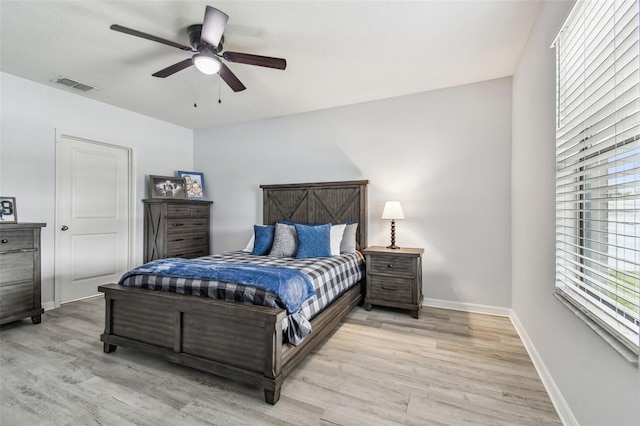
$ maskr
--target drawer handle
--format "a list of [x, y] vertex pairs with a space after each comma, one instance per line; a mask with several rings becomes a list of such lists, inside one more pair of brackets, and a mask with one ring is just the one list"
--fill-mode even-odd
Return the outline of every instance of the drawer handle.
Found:
[[184, 238], [178, 238], [176, 239], [171, 240], [175, 242], [180, 241], [184, 241]]
[[393, 268], [393, 264], [389, 264], [388, 263], [387, 268]]
[[383, 285], [382, 288], [384, 290], [392, 291], [396, 291], [399, 289], [396, 287], [387, 287]]
[[204, 237], [193, 237], [193, 240], [199, 240], [204, 239]]
[[203, 223], [194, 223], [194, 226], [199, 226], [203, 225]]
[[3, 239], [0, 241], [4, 244], [8, 243], [9, 242], [8, 239]]
[[184, 224], [182, 223], [174, 223], [173, 226], [175, 227], [180, 226], [184, 226]]

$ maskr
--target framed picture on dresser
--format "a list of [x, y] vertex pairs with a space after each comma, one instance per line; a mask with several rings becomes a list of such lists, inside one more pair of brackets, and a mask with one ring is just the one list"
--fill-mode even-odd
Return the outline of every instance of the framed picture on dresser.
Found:
[[177, 171], [178, 176], [185, 179], [186, 190], [187, 194], [187, 198], [191, 200], [204, 200], [204, 178], [203, 173], [199, 172], [185, 171]]
[[149, 192], [150, 198], [160, 198], [183, 199], [187, 198], [185, 179], [180, 177], [149, 175]]
[[15, 197], [6, 197], [0, 196], [0, 223], [17, 223], [16, 201]]

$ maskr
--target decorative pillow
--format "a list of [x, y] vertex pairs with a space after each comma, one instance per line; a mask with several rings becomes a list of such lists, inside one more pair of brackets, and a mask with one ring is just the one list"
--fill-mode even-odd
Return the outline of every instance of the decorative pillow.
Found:
[[269, 256], [276, 257], [294, 257], [297, 251], [297, 236], [295, 226], [281, 223], [276, 223], [275, 228], [275, 233]]
[[275, 226], [270, 225], [254, 225], [254, 233], [255, 237], [254, 246], [252, 251], [252, 255], [266, 255], [270, 250], [274, 241]]
[[330, 235], [330, 243], [331, 255], [340, 255], [340, 249], [341, 243], [343, 236], [344, 231], [346, 227], [346, 224], [339, 224], [337, 225], [332, 225]]
[[327, 257], [331, 256], [331, 246], [330, 242], [331, 226], [330, 224], [320, 225], [310, 225], [296, 224], [294, 225], [298, 239], [298, 248], [296, 258]]
[[356, 234], [358, 223], [348, 223], [345, 228], [340, 246], [340, 253], [354, 253], [357, 249]]

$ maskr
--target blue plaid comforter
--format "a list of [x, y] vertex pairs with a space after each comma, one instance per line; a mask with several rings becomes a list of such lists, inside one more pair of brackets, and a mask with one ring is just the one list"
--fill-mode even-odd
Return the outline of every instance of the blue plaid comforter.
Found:
[[[360, 281], [364, 275], [364, 257], [358, 252], [329, 257], [304, 259], [288, 258], [277, 258], [265, 256], [254, 256], [245, 252], [238, 251], [217, 255], [207, 256], [196, 259], [198, 264], [202, 262], [222, 263], [234, 265], [251, 265], [255, 267], [262, 265], [272, 268], [286, 268], [300, 271], [309, 279], [315, 294], [302, 302], [297, 312], [289, 312], [283, 323], [284, 337], [290, 343], [297, 346], [311, 331], [310, 320], [348, 289]], [[275, 292], [256, 286], [237, 282], [226, 276], [222, 279], [205, 278], [185, 275], [181, 276], [171, 276], [140, 271], [135, 268], [123, 276], [120, 285], [166, 291], [277, 308], [287, 309], [287, 305]]]

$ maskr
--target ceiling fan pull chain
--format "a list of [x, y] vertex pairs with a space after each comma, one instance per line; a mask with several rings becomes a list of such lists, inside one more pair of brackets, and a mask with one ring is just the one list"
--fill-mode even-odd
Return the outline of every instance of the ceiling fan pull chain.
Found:
[[193, 84], [194, 102], [194, 108], [197, 108], [197, 81], [198, 73], [196, 72], [194, 72]]
[[218, 79], [219, 92], [219, 96], [218, 103], [221, 104], [221, 91], [220, 76]]

